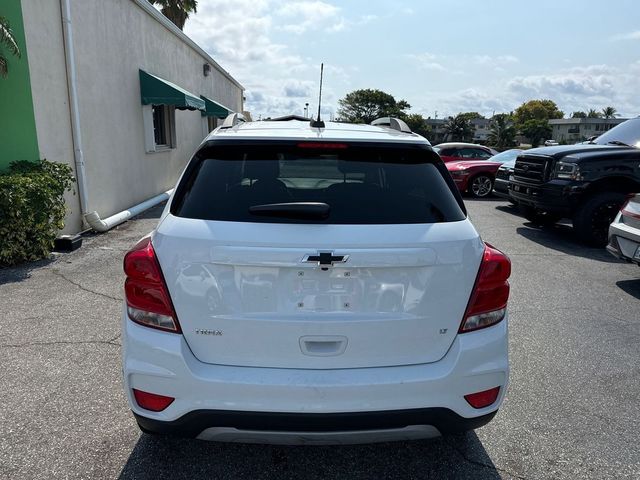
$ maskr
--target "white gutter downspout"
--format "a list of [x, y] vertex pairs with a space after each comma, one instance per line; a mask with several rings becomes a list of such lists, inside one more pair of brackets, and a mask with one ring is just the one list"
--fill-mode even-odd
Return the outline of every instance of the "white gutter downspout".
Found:
[[83, 224], [88, 224], [94, 231], [104, 232], [140, 213], [168, 199], [172, 190], [160, 194], [135, 206], [102, 220], [96, 211], [88, 212], [88, 204], [87, 185], [80, 124], [80, 118], [77, 89], [77, 82], [73, 39], [70, 6], [70, 0], [60, 0], [62, 20], [68, 88], [70, 104], [70, 112], [75, 163], [80, 207], [83, 219]]
[[70, 7], [70, 0], [60, 0], [62, 19], [68, 89], [70, 104], [70, 111], [76, 175], [81, 213], [84, 216], [87, 212], [88, 205], [86, 176], [83, 153], [77, 90], [77, 83], [74, 51]]

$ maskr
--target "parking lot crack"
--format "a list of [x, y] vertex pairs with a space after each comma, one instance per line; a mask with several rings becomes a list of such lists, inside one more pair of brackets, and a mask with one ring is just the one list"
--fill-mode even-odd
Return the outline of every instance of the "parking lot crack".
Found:
[[69, 283], [84, 291], [107, 298], [113, 300], [120, 302], [122, 301], [122, 298], [115, 297], [107, 294], [90, 289], [75, 281], [69, 278], [62, 273], [56, 270], [52, 269], [50, 271], [55, 275], [63, 279]]
[[467, 462], [471, 464], [485, 469], [490, 471], [494, 471], [494, 470], [520, 480], [527, 480], [526, 477], [518, 475], [508, 470], [499, 467], [493, 464], [489, 464], [484, 462], [473, 459], [466, 455], [465, 452], [452, 442], [448, 442], [453, 449], [455, 451]]

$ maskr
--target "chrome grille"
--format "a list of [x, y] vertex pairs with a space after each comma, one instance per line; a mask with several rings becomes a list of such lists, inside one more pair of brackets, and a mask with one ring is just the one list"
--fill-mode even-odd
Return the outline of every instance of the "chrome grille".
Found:
[[520, 180], [529, 183], [543, 183], [548, 177], [548, 173], [547, 169], [551, 159], [547, 157], [539, 156], [530, 156], [524, 155], [517, 158], [514, 169], [514, 174], [515, 180]]

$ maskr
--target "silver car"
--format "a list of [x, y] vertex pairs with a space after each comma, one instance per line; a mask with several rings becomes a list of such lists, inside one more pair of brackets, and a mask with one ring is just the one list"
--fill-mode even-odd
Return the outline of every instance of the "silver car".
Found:
[[612, 223], [609, 228], [609, 242], [606, 249], [614, 256], [640, 265], [640, 194], [633, 194], [623, 206]]

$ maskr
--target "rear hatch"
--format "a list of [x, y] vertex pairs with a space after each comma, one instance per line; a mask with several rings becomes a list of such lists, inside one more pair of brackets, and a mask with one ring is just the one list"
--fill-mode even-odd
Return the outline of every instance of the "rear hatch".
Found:
[[442, 162], [424, 145], [301, 144], [265, 143], [258, 145], [209, 144], [196, 155], [177, 189], [169, 212], [152, 238], [186, 342], [198, 360], [210, 364], [291, 368], [350, 368], [432, 363], [444, 357], [454, 340], [474, 284], [484, 245], [466, 217]]

